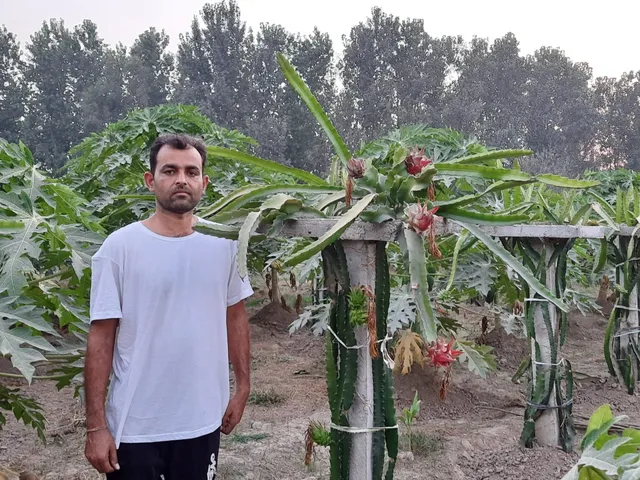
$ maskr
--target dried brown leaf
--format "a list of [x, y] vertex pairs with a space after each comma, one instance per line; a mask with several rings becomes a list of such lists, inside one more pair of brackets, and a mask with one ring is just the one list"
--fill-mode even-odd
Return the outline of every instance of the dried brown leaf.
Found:
[[419, 334], [408, 329], [402, 331], [395, 348], [395, 360], [397, 369], [401, 367], [402, 375], [409, 373], [412, 365], [416, 363], [423, 365], [424, 358], [422, 353], [422, 349], [424, 344], [423, 340]]

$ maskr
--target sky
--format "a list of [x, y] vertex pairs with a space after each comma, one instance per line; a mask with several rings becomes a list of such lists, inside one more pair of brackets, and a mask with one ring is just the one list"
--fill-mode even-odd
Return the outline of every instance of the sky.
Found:
[[[374, 6], [379, 7], [386, 13], [404, 18], [423, 18], [428, 33], [433, 36], [462, 35], [466, 41], [476, 36], [493, 39], [511, 31], [519, 38], [522, 54], [532, 53], [541, 46], [559, 47], [574, 61], [586, 61], [592, 67], [594, 76], [619, 77], [623, 72], [640, 70], [640, 57], [637, 53], [637, 19], [640, 12], [640, 3], [635, 0], [610, 0], [603, 2], [568, 0], [457, 0], [453, 3], [439, 0], [324, 0], [317, 2], [285, 0], [237, 0], [243, 20], [256, 31], [261, 23], [279, 23], [291, 32], [310, 33], [315, 27], [333, 37], [335, 52], [342, 50], [342, 35], [348, 35], [351, 27], [366, 20]], [[138, 35], [152, 25], [170, 35], [174, 52], [179, 41], [179, 35], [188, 31], [193, 18], [207, 1], [198, 0], [0, 0], [0, 23], [16, 34], [23, 47], [32, 33], [40, 28], [42, 22], [52, 18], [63, 19], [69, 28], [88, 18], [97, 23], [100, 36], [111, 46], [119, 42], [129, 46]]]

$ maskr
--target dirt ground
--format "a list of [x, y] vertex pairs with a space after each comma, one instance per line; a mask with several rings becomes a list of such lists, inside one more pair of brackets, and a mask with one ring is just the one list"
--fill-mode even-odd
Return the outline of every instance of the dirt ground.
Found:
[[[410, 453], [404, 430], [401, 426], [401, 451], [395, 478], [408, 480], [429, 478], [439, 480], [477, 479], [532, 480], [560, 479], [573, 465], [578, 456], [550, 448], [521, 449], [517, 446], [522, 424], [525, 384], [513, 384], [511, 379], [526, 348], [525, 342], [514, 337], [490, 332], [487, 340], [496, 347], [498, 370], [484, 379], [467, 371], [466, 366], [456, 366], [446, 400], [438, 399], [439, 381], [429, 367], [415, 369], [408, 375], [395, 378], [397, 411], [410, 404], [416, 389], [422, 402], [421, 412], [414, 429], [422, 438], [414, 454]], [[242, 421], [233, 434], [222, 439], [218, 479], [280, 479], [311, 480], [328, 479], [328, 450], [318, 446], [311, 467], [304, 466], [305, 449], [304, 432], [311, 419], [327, 424], [329, 419], [324, 372], [323, 341], [306, 330], [289, 336], [287, 329], [291, 314], [284, 320], [277, 316], [278, 309], [270, 309], [276, 317], [266, 318], [264, 311], [252, 319], [252, 387], [255, 396], [247, 407]], [[34, 432], [9, 418], [7, 427], [0, 432], [0, 466], [14, 472], [31, 471], [42, 480], [76, 480], [101, 478], [84, 459], [83, 412], [79, 400], [73, 398], [72, 388], [58, 392], [52, 383], [36, 381], [22, 391], [45, 404], [48, 421], [48, 445], [40, 443]], [[584, 423], [593, 410], [603, 403], [611, 404], [615, 414], [626, 414], [630, 423], [640, 424], [640, 403], [608, 378], [602, 352], [602, 343], [606, 321], [601, 315], [583, 316], [575, 311], [570, 318], [570, 329], [563, 355], [572, 361], [577, 380], [574, 411], [577, 421]], [[481, 315], [466, 313], [460, 319], [471, 337], [479, 335]], [[19, 385], [19, 381], [4, 379], [5, 384]], [[250, 313], [256, 314], [262, 305], [255, 305]], [[578, 441], [584, 430], [578, 429]]]

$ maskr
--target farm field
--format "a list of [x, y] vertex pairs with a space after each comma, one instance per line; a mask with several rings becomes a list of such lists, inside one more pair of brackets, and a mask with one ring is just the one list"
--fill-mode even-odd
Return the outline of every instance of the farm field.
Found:
[[[188, 396], [190, 382], [214, 384], [202, 374], [211, 362], [190, 356], [200, 338], [227, 339], [223, 333], [205, 333], [198, 311], [220, 308], [224, 286], [251, 275], [256, 293], [248, 303], [252, 337], [251, 396], [241, 424], [222, 440], [217, 479], [485, 479], [640, 480], [640, 413], [637, 401], [640, 366], [640, 208], [638, 71], [619, 78], [593, 77], [587, 63], [574, 63], [558, 48], [544, 47], [524, 56], [513, 33], [494, 40], [430, 36], [422, 19], [400, 19], [373, 8], [371, 17], [344, 36], [341, 54], [320, 30], [306, 37], [272, 24], [247, 33], [236, 1], [205, 5], [175, 54], [168, 53], [169, 37], [152, 27], [127, 48], [111, 49], [88, 18], [72, 31], [52, 18], [23, 47], [6, 26], [0, 29], [0, 298], [0, 480], [101, 479], [85, 458], [85, 431], [102, 421], [72, 394], [82, 384], [85, 358], [89, 369], [109, 361], [86, 352], [89, 319], [130, 308], [143, 316], [124, 314], [138, 337], [118, 345], [116, 363], [144, 355], [186, 367], [179, 379], [149, 374], [146, 363], [128, 372], [152, 381], [138, 391], [150, 394], [156, 386]], [[202, 414], [198, 405], [176, 400], [153, 412], [162, 396], [142, 395], [132, 403], [131, 418], [159, 420], [141, 433], [171, 429], [159, 419], [166, 416], [183, 426]], [[208, 251], [165, 242], [159, 255], [144, 243], [121, 241], [123, 257], [113, 259], [109, 236], [142, 219], [156, 236], [211, 243]], [[246, 391], [246, 327], [227, 336], [239, 390]], [[170, 287], [197, 281], [199, 309], [147, 309], [163, 295], [173, 307], [194, 298]], [[101, 278], [100, 247], [121, 301], [93, 281]], [[160, 342], [137, 343], [149, 321]], [[104, 449], [97, 445], [88, 452], [94, 464], [104, 460]], [[140, 267], [157, 263], [158, 270], [139, 282]], [[212, 238], [184, 238], [194, 231]], [[227, 251], [221, 239], [237, 242]], [[218, 342], [204, 347], [219, 353]]]
[[[498, 369], [484, 380], [457, 363], [446, 399], [439, 399], [439, 379], [428, 365], [415, 367], [407, 376], [395, 375], [396, 410], [410, 406], [416, 388], [423, 404], [413, 429], [416, 441], [411, 455], [405, 428], [401, 425], [401, 442], [396, 479], [523, 479], [540, 480], [561, 478], [577, 460], [578, 454], [565, 454], [561, 450], [536, 448], [521, 450], [518, 446], [526, 395], [526, 381], [516, 385], [510, 380], [527, 351], [525, 341], [496, 331], [488, 331], [486, 342], [495, 348]], [[253, 305], [250, 309], [252, 338], [252, 396], [241, 423], [231, 435], [222, 439], [219, 470], [219, 479], [329, 479], [329, 450], [316, 446], [312, 465], [305, 467], [305, 430], [310, 421], [317, 420], [327, 425], [329, 418], [324, 370], [324, 341], [306, 329], [290, 335], [287, 327], [294, 316], [271, 306], [258, 313], [264, 305]], [[30, 471], [43, 480], [79, 480], [101, 478], [84, 459], [83, 412], [79, 399], [74, 399], [70, 387], [58, 392], [52, 382], [35, 381], [22, 392], [44, 403], [48, 419], [46, 447], [39, 442], [34, 432], [9, 417], [0, 442], [0, 467], [15, 472]], [[616, 415], [628, 415], [627, 423], [640, 424], [640, 407], [635, 396], [629, 395], [608, 376], [602, 353], [602, 345], [606, 322], [604, 316], [571, 311], [568, 338], [562, 355], [571, 360], [576, 373], [574, 412], [577, 424], [578, 441], [585, 429], [580, 426], [600, 404], [609, 403]], [[478, 307], [468, 306], [459, 319], [468, 337], [478, 339], [483, 311]], [[24, 381], [1, 379], [5, 385], [24, 385]], [[255, 298], [266, 297], [266, 292], [257, 289]], [[4, 362], [4, 371], [12, 371]]]

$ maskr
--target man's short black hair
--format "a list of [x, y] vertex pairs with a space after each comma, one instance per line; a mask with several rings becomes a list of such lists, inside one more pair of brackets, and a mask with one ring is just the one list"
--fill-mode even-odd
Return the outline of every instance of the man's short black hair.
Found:
[[152, 145], [150, 151], [150, 170], [153, 175], [156, 169], [158, 152], [163, 146], [167, 145], [175, 149], [184, 150], [188, 148], [195, 148], [199, 153], [202, 159], [202, 167], [203, 173], [207, 158], [206, 145], [202, 140], [185, 134], [175, 134], [165, 134], [158, 136]]

